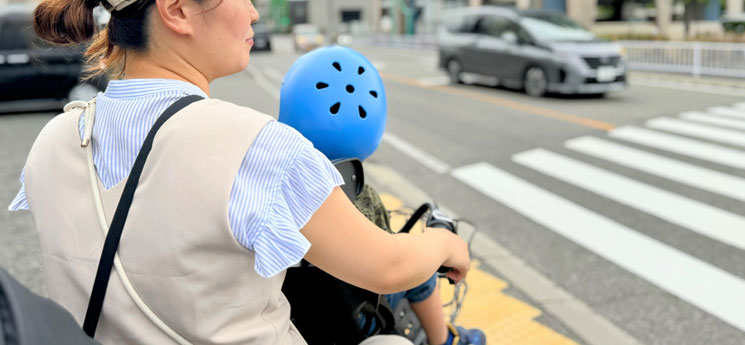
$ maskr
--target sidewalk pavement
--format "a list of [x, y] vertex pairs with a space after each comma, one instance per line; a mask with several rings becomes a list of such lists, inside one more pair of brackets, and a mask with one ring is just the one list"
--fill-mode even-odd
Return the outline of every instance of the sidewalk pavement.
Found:
[[[469, 224], [462, 222], [459, 226], [459, 235], [470, 243], [473, 266], [467, 280], [469, 290], [456, 324], [466, 327], [479, 327], [485, 332], [490, 345], [505, 344], [551, 344], [571, 344], [584, 343], [590, 345], [639, 345], [638, 341], [597, 313], [584, 303], [568, 293], [482, 232], [478, 232]], [[388, 210], [412, 209], [424, 202], [435, 201], [392, 169], [367, 161], [365, 165], [365, 177], [369, 184], [378, 190]], [[557, 319], [567, 328], [574, 337], [568, 337], [536, 321], [544, 312]], [[530, 304], [505, 293], [510, 284], [526, 295]], [[451, 301], [453, 294], [452, 287], [447, 284], [441, 284], [443, 302]], [[392, 228], [400, 228], [405, 221], [405, 216], [398, 216], [394, 213], [392, 217]], [[438, 203], [441, 208], [452, 217], [457, 218], [455, 213]], [[444, 315], [450, 315], [451, 310], [446, 306]]]
[[706, 76], [702, 76], [696, 77], [690, 74], [665, 73], [640, 71], [632, 70], [628, 72], [631, 80], [637, 79], [667, 81], [676, 83], [689, 84], [705, 85], [717, 87], [724, 87], [745, 90], [745, 78], [734, 78]]

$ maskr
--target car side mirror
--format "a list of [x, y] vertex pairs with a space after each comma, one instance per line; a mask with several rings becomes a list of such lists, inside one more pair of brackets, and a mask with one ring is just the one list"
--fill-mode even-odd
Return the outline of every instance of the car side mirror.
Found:
[[508, 32], [504, 32], [501, 36], [501, 39], [508, 43], [512, 44], [516, 44], [518, 43], [518, 39], [517, 35], [514, 32], [510, 31], [506, 31]]

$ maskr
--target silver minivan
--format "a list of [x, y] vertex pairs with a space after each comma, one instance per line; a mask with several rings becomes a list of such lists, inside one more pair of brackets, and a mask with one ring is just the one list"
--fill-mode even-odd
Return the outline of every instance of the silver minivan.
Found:
[[534, 10], [521, 11], [502, 7], [483, 6], [474, 8], [454, 9], [444, 17], [438, 31], [439, 65], [448, 73], [453, 83], [461, 83], [465, 74], [471, 74], [495, 77], [500, 85], [510, 88], [522, 89], [530, 95], [541, 96], [547, 93], [568, 94], [590, 94], [603, 95], [609, 92], [621, 90], [626, 87], [626, 67], [622, 48], [619, 44], [599, 39], [593, 34], [560, 13]]

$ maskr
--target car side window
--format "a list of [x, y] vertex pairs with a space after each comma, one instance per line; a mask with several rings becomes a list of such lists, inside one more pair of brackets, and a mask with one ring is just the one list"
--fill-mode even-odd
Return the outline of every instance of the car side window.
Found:
[[516, 33], [517, 36], [519, 41], [520, 42], [524, 44], [533, 44], [534, 41], [530, 34], [521, 26], [519, 24], [515, 24], [513, 28]]
[[484, 16], [479, 18], [474, 26], [474, 33], [491, 36], [498, 38], [505, 32], [510, 30], [511, 23], [509, 19], [496, 16]]
[[22, 50], [31, 48], [31, 38], [33, 37], [32, 28], [28, 27], [25, 22], [5, 21], [0, 24], [0, 49], [7, 50]]
[[472, 15], [468, 16], [456, 16], [446, 19], [444, 23], [445, 26], [448, 31], [454, 33], [472, 33], [475, 22], [477, 18]]

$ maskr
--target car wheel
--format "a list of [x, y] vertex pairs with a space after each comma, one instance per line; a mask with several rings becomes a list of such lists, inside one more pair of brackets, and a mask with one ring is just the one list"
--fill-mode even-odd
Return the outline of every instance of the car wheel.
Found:
[[526, 93], [531, 96], [538, 97], [545, 95], [548, 85], [547, 75], [543, 69], [534, 65], [533, 67], [528, 68], [526, 72], [525, 72], [523, 85]]
[[463, 83], [462, 82], [461, 75], [462, 71], [462, 67], [460, 62], [456, 59], [452, 59], [448, 61], [447, 65], [447, 69], [449, 77], [452, 83], [457, 84]]
[[77, 100], [88, 101], [94, 98], [97, 94], [99, 90], [93, 85], [84, 82], [80, 82], [70, 89], [68, 93], [67, 100], [68, 102]]

